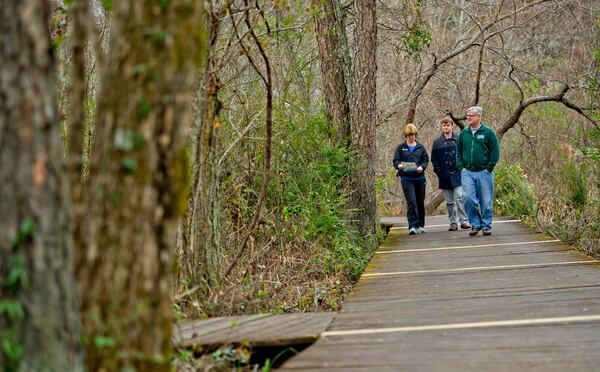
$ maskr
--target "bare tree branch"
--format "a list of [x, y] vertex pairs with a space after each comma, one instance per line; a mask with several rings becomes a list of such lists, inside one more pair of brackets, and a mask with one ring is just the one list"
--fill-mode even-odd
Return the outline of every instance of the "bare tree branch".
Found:
[[595, 126], [600, 129], [598, 122], [584, 112], [581, 108], [565, 98], [566, 93], [570, 90], [569, 86], [565, 84], [561, 88], [559, 92], [553, 95], [539, 96], [532, 97], [526, 100], [521, 102], [512, 115], [500, 128], [497, 133], [500, 140], [506, 132], [517, 124], [522, 114], [529, 105], [544, 102], [559, 102], [583, 116]]
[[[244, 0], [246, 6], [245, 17], [245, 23], [264, 61], [266, 72], [266, 78], [260, 71], [252, 59], [247, 49], [240, 43], [248, 59], [258, 74], [260, 75], [264, 82], [267, 95], [266, 118], [266, 138], [263, 177], [263, 181], [261, 185], [254, 216], [242, 241], [239, 251], [233, 259], [224, 274], [224, 278], [229, 275], [241, 257], [260, 218], [262, 206], [266, 195], [267, 188], [270, 178], [271, 155], [272, 149], [272, 116], [273, 106], [272, 93], [273, 89], [272, 84], [272, 75], [270, 61], [263, 46], [253, 30], [253, 26], [250, 22], [250, 18], [248, 4], [248, 0]], [[259, 3], [256, 3], [257, 8]]]
[[[418, 100], [424, 89], [442, 64], [463, 53], [475, 46], [481, 45], [478, 41], [480, 38], [484, 40], [489, 36], [484, 34], [494, 26], [503, 21], [510, 18], [515, 19], [512, 25], [503, 29], [503, 32], [516, 26], [516, 17], [524, 11], [528, 9], [549, 1], [551, 0], [539, 0], [534, 2], [526, 4], [501, 16], [497, 16], [490, 22], [483, 26], [479, 24], [473, 15], [464, 10], [467, 15], [473, 20], [479, 29], [471, 38], [471, 39], [462, 46], [454, 49], [436, 60], [434, 59], [433, 64], [426, 70], [425, 74], [419, 79], [415, 89], [414, 94], [410, 101], [405, 122], [413, 122], [416, 111]], [[391, 112], [385, 115], [379, 115], [384, 123], [399, 113], [397, 108]]]

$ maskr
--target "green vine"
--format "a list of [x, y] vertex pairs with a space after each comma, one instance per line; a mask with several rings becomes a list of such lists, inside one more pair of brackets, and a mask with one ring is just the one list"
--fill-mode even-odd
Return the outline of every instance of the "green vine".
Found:
[[415, 56], [422, 51], [429, 47], [432, 41], [432, 34], [429, 30], [423, 16], [420, 1], [408, 1], [403, 4], [408, 14], [413, 18], [407, 32], [400, 36], [400, 40], [403, 44], [407, 53], [411, 56]]
[[0, 299], [0, 322], [4, 323], [6, 326], [0, 337], [0, 346], [5, 363], [5, 371], [10, 372], [18, 370], [21, 361], [25, 353], [25, 349], [19, 339], [19, 327], [25, 317], [24, 307], [18, 296], [21, 291], [29, 286], [29, 280], [26, 268], [23, 259], [21, 249], [26, 242], [31, 240], [36, 228], [35, 224], [31, 219], [25, 218], [21, 224], [17, 235], [13, 240], [11, 244], [12, 251], [7, 261], [7, 266], [3, 268], [3, 274], [0, 278], [0, 288], [2, 295], [2, 299]]

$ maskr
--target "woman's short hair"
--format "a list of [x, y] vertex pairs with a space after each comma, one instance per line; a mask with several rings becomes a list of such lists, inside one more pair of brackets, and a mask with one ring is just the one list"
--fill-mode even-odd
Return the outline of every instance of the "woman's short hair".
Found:
[[403, 129], [403, 134], [406, 138], [409, 135], [413, 134], [417, 137], [418, 131], [415, 125], [411, 123], [409, 123], [405, 125]]

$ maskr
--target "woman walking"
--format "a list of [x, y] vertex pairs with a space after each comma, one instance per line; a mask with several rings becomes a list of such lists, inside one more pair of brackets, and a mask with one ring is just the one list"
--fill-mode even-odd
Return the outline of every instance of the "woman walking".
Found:
[[396, 149], [393, 161], [394, 168], [398, 170], [396, 176], [401, 178], [401, 182], [407, 205], [407, 216], [409, 227], [409, 234], [413, 235], [426, 232], [425, 227], [425, 210], [424, 205], [426, 180], [424, 172], [429, 162], [429, 157], [424, 146], [416, 141], [418, 130], [414, 124], [410, 123], [404, 127], [403, 132], [406, 141], [399, 145]]

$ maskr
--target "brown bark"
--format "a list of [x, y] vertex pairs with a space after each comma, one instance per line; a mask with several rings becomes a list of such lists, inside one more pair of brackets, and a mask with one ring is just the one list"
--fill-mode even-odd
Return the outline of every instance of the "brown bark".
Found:
[[376, 9], [374, 0], [354, 0], [356, 19], [355, 32], [356, 54], [354, 60], [353, 86], [352, 137], [352, 148], [356, 155], [353, 161], [353, 171], [351, 175], [351, 186], [353, 190], [351, 194], [351, 203], [355, 213], [354, 219], [359, 233], [365, 238], [374, 236], [377, 231], [377, 207], [375, 191], [376, 127], [376, 73], [377, 69], [376, 56], [377, 27], [376, 20]]
[[[22, 307], [23, 313], [13, 317], [2, 314], [0, 318], [0, 340], [2, 347], [0, 354], [0, 364], [8, 368], [36, 371], [44, 370], [51, 371], [83, 370], [77, 293], [73, 265], [73, 244], [69, 211], [68, 180], [65, 176], [58, 124], [58, 106], [55, 94], [55, 62], [52, 53], [48, 26], [49, 2], [28, 0], [15, 0], [3, 3], [0, 17], [0, 111], [0, 222], [0, 302], [12, 301], [14, 306]], [[23, 355], [10, 357], [6, 351], [6, 344], [24, 346]], [[8, 274], [19, 272], [18, 280], [9, 280]]]
[[188, 203], [186, 218], [182, 220], [182, 232], [180, 272], [180, 278], [191, 279], [189, 286], [195, 289], [196, 296], [205, 297], [220, 281], [220, 215], [218, 190], [217, 141], [218, 117], [221, 105], [218, 99], [219, 81], [219, 69], [214, 51], [218, 40], [220, 21], [220, 15], [215, 12], [211, 6], [207, 19], [209, 27], [210, 41], [207, 51], [207, 62], [204, 69], [203, 82], [197, 92], [197, 102], [198, 110], [193, 147], [192, 186]]
[[338, 134], [338, 138], [347, 145], [350, 138], [350, 96], [348, 87], [351, 83], [347, 72], [351, 71], [351, 65], [344, 25], [338, 0], [312, 0], [312, 5], [316, 10], [314, 17], [316, 38], [319, 46], [320, 65], [323, 84], [323, 91], [329, 116], [329, 121]]
[[186, 207], [187, 171], [185, 141], [191, 118], [191, 108], [195, 76], [202, 61], [203, 17], [202, 3], [176, 0], [165, 2], [123, 1], [113, 3], [111, 42], [105, 70], [101, 72], [101, 89], [98, 95], [97, 129], [87, 191], [84, 196], [86, 215], [77, 243], [80, 250], [78, 269], [83, 298], [83, 316], [87, 345], [87, 364], [89, 370], [118, 370], [129, 367], [139, 370], [169, 370], [171, 325], [174, 320], [171, 301], [171, 260], [179, 216]]

